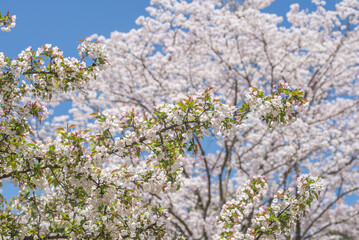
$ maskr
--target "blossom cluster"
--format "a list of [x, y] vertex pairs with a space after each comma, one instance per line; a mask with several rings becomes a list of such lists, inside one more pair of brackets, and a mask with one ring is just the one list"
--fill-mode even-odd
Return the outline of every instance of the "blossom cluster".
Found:
[[0, 12], [0, 23], [1, 31], [6, 32], [10, 32], [12, 28], [14, 28], [16, 25], [16, 15], [10, 16], [8, 11], [8, 13], [6, 15], [2, 15]]
[[[75, 58], [65, 58], [59, 48], [50, 46], [52, 44], [46, 44], [35, 51], [30, 47], [21, 52], [17, 59], [9, 59], [4, 53], [0, 53], [0, 67], [4, 70], [0, 72], [2, 96], [0, 101], [2, 112], [6, 112], [19, 120], [16, 121], [24, 121], [23, 117], [28, 111], [21, 106], [21, 102], [36, 101], [43, 99], [51, 99], [53, 94], [70, 89], [78, 88], [88, 81], [91, 77], [95, 77], [101, 67], [106, 64], [104, 58], [97, 58], [93, 65], [86, 65], [86, 63]], [[95, 47], [102, 48], [100, 44], [94, 44], [91, 49], [96, 49]], [[25, 80], [20, 80], [21, 76], [25, 76]]]
[[[249, 182], [247, 182], [247, 186], [240, 188], [239, 191], [241, 195], [237, 196], [237, 200], [232, 200], [226, 203], [223, 207], [220, 215], [218, 219], [218, 224], [221, 234], [216, 235], [215, 239], [269, 239], [278, 239], [290, 236], [298, 220], [304, 217], [314, 198], [318, 199], [320, 193], [323, 189], [323, 183], [320, 177], [315, 178], [307, 174], [304, 174], [297, 178], [297, 195], [293, 195], [290, 188], [286, 192], [280, 191], [274, 195], [269, 207], [262, 206], [255, 210], [255, 203], [259, 203], [258, 198], [263, 197], [268, 187], [266, 181], [261, 178], [255, 178]], [[255, 216], [247, 222], [247, 228], [243, 228], [241, 225], [249, 214], [253, 214]]]
[[79, 55], [81, 58], [82, 59], [89, 56], [90, 58], [95, 59], [105, 59], [107, 55], [105, 47], [105, 45], [99, 43], [98, 41], [94, 42], [86, 41], [86, 38], [83, 42], [83, 40], [78, 41], [81, 42], [79, 46], [78, 47]]
[[264, 97], [263, 92], [264, 91], [260, 91], [256, 88], [252, 87], [246, 95], [246, 101], [251, 109], [258, 111], [258, 113], [262, 115], [264, 120], [271, 126], [269, 127], [275, 127], [279, 125], [284, 125], [293, 123], [296, 119], [298, 113], [303, 111], [310, 105], [304, 97], [304, 93], [298, 89], [294, 90], [290, 88], [288, 82], [284, 84], [280, 83], [273, 86], [274, 90], [271, 96]]
[[29, 101], [25, 104], [24, 108], [24, 112], [22, 114], [23, 119], [27, 119], [31, 117], [32, 116], [34, 116], [40, 120], [38, 121], [42, 121], [48, 117], [48, 110], [45, 106], [40, 103], [36, 101], [33, 102]]
[[236, 195], [236, 199], [231, 200], [224, 204], [222, 208], [221, 212], [218, 218], [218, 226], [222, 231], [221, 235], [216, 235], [214, 239], [230, 238], [237, 239], [245, 239], [245, 235], [242, 231], [242, 227], [241, 223], [253, 212], [255, 205], [259, 203], [264, 196], [268, 188], [267, 180], [263, 177], [260, 176], [247, 181], [245, 186], [239, 188]]

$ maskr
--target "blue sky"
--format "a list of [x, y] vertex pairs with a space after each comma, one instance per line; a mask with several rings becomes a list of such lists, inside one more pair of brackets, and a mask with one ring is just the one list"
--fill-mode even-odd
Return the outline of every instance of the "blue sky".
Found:
[[[95, 33], [109, 37], [112, 31], [127, 32], [133, 28], [139, 27], [135, 24], [135, 20], [141, 15], [146, 15], [145, 8], [150, 5], [150, 0], [63, 0], [59, 1], [39, 0], [9, 0], [1, 2], [0, 11], [2, 13], [9, 11], [11, 15], [17, 15], [16, 26], [10, 33], [4, 33], [0, 32], [0, 52], [4, 52], [6, 56], [13, 58], [17, 56], [21, 51], [29, 46], [36, 48], [48, 43], [58, 47], [64, 52], [65, 56], [78, 56], [77, 51], [77, 41]], [[277, 0], [269, 7], [265, 11], [278, 14], [284, 16], [289, 9], [289, 5], [296, 2], [300, 2], [302, 8], [314, 8], [310, 0]], [[2, 188], [4, 197], [8, 198], [16, 194], [17, 189], [10, 186], [12, 185], [8, 183]], [[328, 8], [333, 8], [334, 4], [337, 0], [329, 0]]]
[[[8, 10], [12, 14], [17, 15], [17, 26], [9, 33], [1, 33], [0, 42], [0, 51], [5, 53], [8, 57], [16, 57], [19, 52], [29, 46], [36, 48], [47, 43], [60, 47], [64, 52], [65, 56], [77, 56], [76, 48], [77, 46], [77, 41], [95, 33], [109, 37], [111, 32], [116, 31], [126, 32], [138, 26], [134, 23], [138, 16], [146, 14], [145, 8], [150, 5], [150, 0], [63, 0], [59, 1], [39, 0], [12, 0], [12, 1], [1, 1], [0, 11], [5, 14]], [[289, 5], [298, 1], [304, 9], [313, 7], [309, 0], [276, 0], [266, 11], [273, 12], [283, 16], [289, 9]], [[326, 7], [332, 8], [336, 0], [330, 0]]]
[[11, 15], [17, 15], [16, 26], [10, 33], [1, 33], [0, 42], [0, 51], [11, 57], [16, 57], [19, 52], [29, 46], [38, 47], [46, 43], [50, 43], [63, 49], [65, 55], [77, 56], [77, 41], [95, 33], [109, 37], [111, 32], [117, 30], [126, 32], [136, 26], [135, 21], [137, 17], [146, 13], [145, 9], [149, 4], [149, 0], [70, 0], [53, 1], [45, 0], [35, 0], [31, 1], [27, 0], [15, 0], [10, 1], [1, 1], [0, 10], [3, 14], [9, 11]]

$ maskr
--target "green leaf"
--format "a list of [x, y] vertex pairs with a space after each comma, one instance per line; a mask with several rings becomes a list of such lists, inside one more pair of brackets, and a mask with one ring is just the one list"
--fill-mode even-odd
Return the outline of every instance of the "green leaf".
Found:
[[272, 216], [268, 219], [273, 220], [279, 222], [279, 220], [276, 216]]
[[318, 201], [318, 198], [319, 200], [318, 194], [314, 191], [313, 193]]

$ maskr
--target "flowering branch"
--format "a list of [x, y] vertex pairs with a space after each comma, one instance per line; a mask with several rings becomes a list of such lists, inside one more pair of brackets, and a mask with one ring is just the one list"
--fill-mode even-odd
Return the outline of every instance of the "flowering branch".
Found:
[[318, 200], [320, 192], [323, 190], [323, 184], [320, 178], [315, 178], [306, 174], [301, 176], [297, 180], [297, 197], [293, 195], [289, 189], [284, 193], [280, 192], [276, 193], [270, 207], [261, 206], [255, 213], [249, 224], [250, 227], [243, 234], [242, 227], [243, 220], [253, 211], [255, 205], [263, 197], [268, 188], [267, 182], [263, 177], [259, 177], [247, 182], [247, 186], [239, 188], [237, 195], [237, 200], [232, 200], [226, 203], [223, 207], [220, 215], [218, 219], [218, 225], [221, 233], [213, 239], [279, 239], [285, 236], [290, 236], [297, 220], [304, 217], [314, 198]]
[[2, 15], [0, 12], [0, 26], [2, 31], [5, 32], [10, 32], [12, 28], [14, 28], [16, 24], [16, 15], [10, 16], [8, 11], [6, 15]]

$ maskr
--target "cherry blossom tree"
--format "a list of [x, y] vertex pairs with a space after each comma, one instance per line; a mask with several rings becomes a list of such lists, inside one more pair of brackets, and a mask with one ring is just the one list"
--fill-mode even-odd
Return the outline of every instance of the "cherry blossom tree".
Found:
[[[51, 101], [53, 95], [81, 88], [90, 78], [96, 78], [98, 71], [107, 65], [104, 47], [97, 42], [93, 43], [84, 39], [78, 47], [81, 60], [74, 58], [64, 58], [59, 48], [46, 44], [35, 51], [30, 47], [20, 53], [17, 59], [10, 59], [0, 52], [1, 126], [0, 188], [4, 179], [9, 179], [19, 187], [19, 194], [8, 201], [0, 194], [0, 237], [4, 239], [184, 239], [167, 228], [168, 212], [160, 205], [152, 202], [151, 194], [158, 196], [178, 191], [181, 186], [183, 155], [187, 152], [198, 153], [198, 146], [195, 141], [210, 133], [211, 129], [219, 135], [233, 137], [238, 135], [248, 112], [256, 110], [271, 129], [275, 125], [285, 125], [295, 122], [298, 114], [308, 105], [303, 92], [281, 85], [269, 96], [251, 87], [246, 101], [241, 108], [223, 103], [214, 97], [210, 89], [174, 104], [164, 103], [155, 107], [151, 115], [137, 115], [133, 110], [119, 114], [113, 114], [107, 111], [93, 113], [97, 130], [96, 134], [90, 136], [89, 131], [71, 130], [74, 126], [56, 129], [57, 137], [42, 141], [35, 136], [29, 123], [30, 117], [41, 122], [49, 115], [43, 101]], [[221, 233], [213, 238], [221, 239], [225, 238], [258, 239], [263, 236], [273, 238], [290, 235], [296, 220], [302, 217], [312, 202], [314, 197], [318, 199], [323, 187], [320, 177], [316, 178], [303, 174], [298, 180], [297, 196], [292, 196], [290, 190], [286, 193], [278, 192], [270, 208], [263, 206], [257, 211], [258, 199], [263, 199], [267, 183], [263, 177], [254, 178], [244, 187], [239, 189], [239, 199], [225, 204], [219, 218]], [[0, 18], [5, 27], [4, 31], [11, 31], [16, 18], [8, 14]], [[241, 231], [241, 218], [247, 217], [250, 213], [256, 216], [245, 231]], [[94, 61], [90, 66], [85, 63], [87, 56]], [[118, 164], [108, 166], [111, 161]], [[137, 160], [136, 164], [129, 163]]]
[[[312, 204], [309, 212], [302, 216], [303, 220], [294, 220], [293, 239], [352, 239], [359, 236], [358, 219], [359, 210], [357, 205], [359, 185], [358, 164], [359, 142], [358, 88], [359, 4], [356, 0], [340, 0], [332, 11], [325, 8], [325, 1], [313, 0], [314, 11], [302, 9], [299, 4], [292, 4], [286, 16], [289, 26], [282, 26], [283, 17], [267, 13], [264, 8], [271, 4], [272, 0], [221, 1], [217, 0], [153, 0], [147, 9], [149, 16], [137, 18], [138, 28], [126, 33], [114, 32], [108, 40], [100, 36], [92, 36], [107, 46], [109, 66], [95, 81], [90, 81], [84, 91], [56, 97], [51, 104], [55, 105], [64, 100], [73, 100], [72, 123], [82, 129], [96, 129], [90, 116], [98, 107], [112, 114], [131, 111], [150, 116], [157, 114], [153, 106], [164, 102], [173, 103], [211, 87], [213, 94], [225, 103], [240, 107], [257, 89], [247, 92], [254, 87], [262, 90], [264, 95], [271, 95], [284, 86], [302, 87], [309, 106], [295, 123], [287, 127], [277, 126], [280, 121], [271, 122], [256, 115], [268, 114], [262, 102], [252, 106], [256, 113], [248, 113], [247, 128], [241, 130], [240, 135], [218, 135], [216, 128], [204, 142], [194, 135], [192, 145], [197, 146], [195, 154], [184, 152], [182, 158], [183, 177], [181, 187], [177, 192], [163, 194], [152, 192], [145, 196], [168, 210], [170, 232], [193, 239], [209, 239], [220, 231], [228, 233], [247, 232], [255, 226], [265, 226], [264, 232], [276, 224], [268, 224], [251, 210], [239, 216], [234, 230], [225, 213], [232, 209], [246, 210], [244, 206], [230, 201], [241, 201], [245, 197], [236, 189], [253, 176], [265, 175], [269, 183], [268, 191], [257, 193], [263, 197], [262, 205], [270, 206], [284, 197], [277, 192], [285, 192], [288, 187], [298, 190], [296, 179], [303, 173], [309, 173], [313, 176], [321, 175], [325, 186], [321, 200]], [[59, 117], [38, 130], [40, 136], [46, 135], [52, 127], [61, 127], [63, 119]], [[106, 164], [113, 167], [127, 162], [123, 160], [111, 159]], [[278, 212], [274, 208], [261, 210], [259, 214]], [[127, 159], [134, 166], [142, 164], [140, 160]], [[272, 116], [282, 118], [276, 106]], [[271, 107], [282, 101], [272, 98]], [[226, 216], [216, 217], [221, 211]], [[297, 190], [295, 196], [300, 196]]]
[[[313, 1], [316, 9], [310, 12], [293, 3], [287, 15], [290, 27], [279, 27], [283, 19], [263, 10], [272, 0], [221, 1], [217, 0], [152, 0], [148, 17], [139, 17], [137, 23], [141, 27], [128, 33], [113, 33], [110, 39], [94, 36], [79, 44], [80, 59], [65, 58], [57, 47], [46, 45], [35, 51], [28, 47], [13, 61], [0, 53], [1, 77], [1, 165], [0, 180], [9, 179], [20, 188], [19, 195], [8, 201], [1, 197], [0, 236], [5, 239], [164, 239], [278, 239], [282, 237], [300, 239], [350, 239], [359, 235], [357, 205], [347, 202], [349, 194], [358, 194], [358, 103], [357, 73], [358, 69], [358, 1], [344, 0], [337, 4], [335, 10], [326, 10], [324, 1]], [[47, 121], [48, 109], [64, 100], [72, 100], [71, 120], [66, 116]], [[10, 31], [15, 25], [16, 18], [8, 14], [0, 16], [3, 31]], [[106, 59], [103, 45], [87, 41], [96, 39], [105, 44], [108, 54]], [[93, 63], [86, 65], [84, 58], [93, 58]]]

